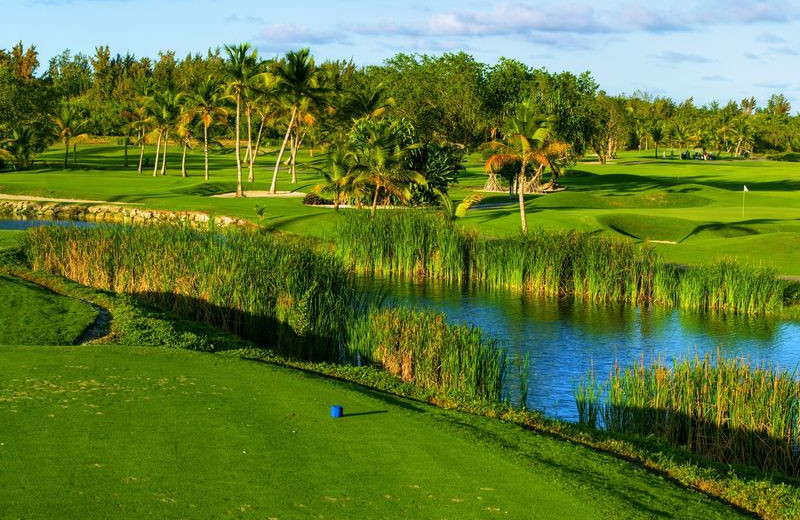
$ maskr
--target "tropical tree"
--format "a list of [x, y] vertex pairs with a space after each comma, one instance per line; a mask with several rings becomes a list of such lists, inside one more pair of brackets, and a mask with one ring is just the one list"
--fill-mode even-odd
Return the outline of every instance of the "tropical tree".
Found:
[[457, 204], [446, 194], [438, 190], [434, 190], [440, 199], [442, 213], [445, 219], [452, 222], [460, 218], [464, 218], [471, 207], [479, 203], [484, 197], [484, 195], [477, 193], [470, 194]]
[[11, 159], [16, 169], [23, 169], [29, 167], [32, 163], [36, 153], [40, 151], [37, 145], [37, 137], [32, 129], [25, 127], [20, 128], [11, 128], [10, 137], [0, 140], [0, 150], [3, 151], [2, 156]]
[[291, 109], [291, 113], [284, 138], [277, 157], [270, 189], [270, 193], [275, 193], [277, 185], [277, 176], [282, 158], [287, 144], [297, 123], [297, 117], [299, 109], [304, 102], [308, 105], [318, 103], [322, 101], [327, 90], [319, 85], [319, 74], [313, 58], [307, 48], [288, 52], [283, 60], [274, 63], [273, 73], [277, 81], [276, 88], [278, 94]]
[[737, 157], [742, 155], [744, 151], [752, 146], [754, 140], [753, 135], [752, 128], [749, 121], [746, 117], [739, 117], [734, 122], [731, 133], [733, 142], [735, 143], [735, 154]]
[[541, 168], [544, 163], [544, 149], [550, 136], [550, 122], [539, 113], [535, 104], [532, 100], [526, 100], [518, 105], [513, 114], [506, 121], [507, 128], [503, 140], [496, 140], [483, 145], [496, 152], [489, 157], [486, 164], [487, 170], [496, 170], [507, 164], [519, 164], [519, 170], [517, 174], [517, 184], [522, 232], [527, 234], [527, 227], [524, 195], [527, 182], [527, 170], [530, 165], [537, 165]]
[[323, 180], [313, 188], [313, 192], [323, 197], [329, 197], [333, 202], [334, 210], [338, 212], [339, 206], [344, 200], [350, 197], [363, 197], [363, 184], [356, 181], [357, 177], [353, 170], [357, 161], [354, 152], [342, 143], [329, 149], [326, 159], [326, 167], [320, 170]]
[[655, 152], [655, 157], [658, 158], [658, 150], [659, 144], [663, 141], [664, 137], [664, 130], [663, 125], [659, 122], [653, 122], [649, 128], [649, 133], [654, 142]]
[[65, 147], [64, 164], [64, 169], [68, 166], [69, 148], [71, 140], [77, 140], [88, 136], [84, 131], [87, 127], [88, 121], [84, 116], [81, 110], [74, 105], [68, 102], [62, 103], [58, 112], [50, 115], [50, 119], [54, 127], [56, 137], [62, 141]]
[[223, 87], [214, 76], [210, 75], [199, 83], [193, 91], [187, 95], [187, 110], [183, 117], [190, 119], [199, 118], [203, 129], [204, 175], [205, 181], [209, 180], [209, 130], [214, 124], [224, 125], [228, 122], [228, 111], [225, 105], [225, 96]]
[[364, 118], [368, 119], [377, 118], [383, 116], [389, 108], [396, 105], [395, 99], [389, 96], [387, 89], [383, 82], [368, 82], [358, 88], [343, 93], [340, 107], [337, 114], [341, 118], [346, 119], [348, 123], [352, 123], [352, 121]]
[[241, 110], [242, 100], [247, 84], [257, 72], [258, 64], [257, 51], [247, 43], [235, 45], [228, 45], [224, 47], [228, 57], [225, 66], [225, 70], [229, 80], [228, 85], [228, 91], [232, 93], [236, 103], [235, 149], [237, 168], [237, 182], [236, 197], [243, 197], [242, 182], [242, 159], [240, 153]]
[[371, 212], [374, 216], [381, 195], [396, 197], [402, 201], [408, 201], [412, 196], [411, 188], [414, 184], [426, 185], [425, 179], [420, 173], [408, 170], [409, 153], [419, 146], [411, 142], [410, 138], [413, 133], [413, 128], [403, 120], [379, 119], [381, 120], [365, 120], [355, 125], [351, 133], [351, 139], [355, 148], [354, 152], [355, 162], [351, 169], [356, 176], [354, 183], [367, 185], [373, 190]]
[[161, 91], [154, 93], [149, 106], [150, 120], [154, 128], [153, 132], [156, 134], [158, 139], [154, 164], [153, 176], [158, 175], [159, 157], [160, 147], [162, 140], [164, 144], [163, 155], [161, 166], [161, 175], [165, 175], [167, 170], [167, 155], [169, 140], [169, 134], [171, 129], [175, 128], [181, 117], [180, 101], [178, 93], [172, 88], [169, 87]]
[[682, 153], [684, 145], [688, 143], [690, 139], [689, 134], [689, 129], [686, 123], [681, 120], [674, 120], [670, 126], [670, 135], [674, 145], [676, 143], [680, 153]]

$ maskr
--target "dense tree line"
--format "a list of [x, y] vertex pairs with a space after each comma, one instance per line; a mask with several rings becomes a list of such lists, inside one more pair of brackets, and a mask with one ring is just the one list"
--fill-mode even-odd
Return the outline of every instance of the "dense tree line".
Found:
[[[547, 140], [540, 143], [540, 152], [549, 146], [551, 162], [544, 163], [532, 157], [534, 172], [547, 165], [557, 181], [560, 165], [592, 152], [603, 162], [625, 149], [652, 149], [655, 155], [701, 149], [703, 154], [740, 156], [752, 153], [800, 151], [800, 123], [783, 94], [774, 94], [765, 106], [757, 106], [754, 98], [697, 106], [691, 98], [681, 102], [640, 92], [612, 97], [600, 89], [590, 74], [553, 73], [505, 58], [489, 66], [464, 53], [435, 56], [398, 54], [377, 66], [360, 67], [342, 60], [317, 64], [307, 50], [291, 52], [280, 58], [264, 60], [248, 45], [236, 45], [179, 58], [169, 50], [154, 59], [115, 54], [106, 46], [97, 47], [92, 56], [65, 51], [41, 68], [36, 49], [21, 44], [0, 53], [0, 159], [20, 169], [29, 166], [37, 154], [57, 140], [65, 145], [64, 167], [78, 143], [88, 136], [115, 136], [125, 147], [125, 167], [129, 163], [128, 146], [138, 147], [137, 170], [152, 163], [154, 175], [168, 173], [167, 152], [170, 145], [182, 147], [185, 156], [180, 172], [186, 176], [185, 155], [188, 148], [197, 146], [205, 150], [207, 177], [209, 147], [234, 144], [240, 191], [244, 170], [253, 181], [255, 163], [267, 139], [281, 143], [270, 186], [274, 192], [282, 163], [296, 182], [297, 149], [338, 150], [339, 166], [356, 172], [366, 167], [358, 161], [370, 154], [364, 143], [380, 135], [397, 150], [407, 148], [395, 172], [419, 171], [421, 156], [439, 157], [439, 166], [488, 142], [511, 144], [521, 117], [534, 119], [547, 129]], [[408, 185], [372, 184], [372, 193], [382, 191], [404, 199], [432, 197], [432, 189], [420, 194], [418, 181]], [[146, 142], [157, 146], [152, 161], [144, 155]], [[493, 161], [501, 178], [510, 161]], [[427, 146], [425, 155], [415, 149]], [[452, 175], [450, 165], [442, 175]]]

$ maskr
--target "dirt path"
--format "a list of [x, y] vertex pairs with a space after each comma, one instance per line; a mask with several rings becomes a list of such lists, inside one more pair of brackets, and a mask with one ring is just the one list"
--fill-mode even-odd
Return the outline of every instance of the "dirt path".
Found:
[[25, 201], [48, 202], [82, 203], [95, 204], [124, 205], [136, 205], [141, 203], [120, 202], [96, 200], [80, 199], [71, 199], [51, 197], [44, 197], [25, 195], [13, 195], [0, 193], [0, 200], [18, 200]]
[[[267, 198], [274, 197], [272, 198], [295, 197], [304, 197], [306, 194], [302, 192], [296, 192], [278, 191], [273, 194], [268, 191], [251, 190], [242, 192], [245, 198]], [[226, 193], [214, 195], [211, 197], [218, 198], [236, 198], [236, 192], [229, 192], [231, 193]]]

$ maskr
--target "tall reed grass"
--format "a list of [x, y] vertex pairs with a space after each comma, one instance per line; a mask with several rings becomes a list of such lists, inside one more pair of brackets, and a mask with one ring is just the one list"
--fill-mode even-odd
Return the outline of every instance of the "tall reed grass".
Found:
[[791, 284], [778, 278], [771, 269], [744, 266], [728, 259], [692, 269], [683, 269], [664, 263], [653, 249], [621, 240], [615, 240], [579, 232], [534, 231], [528, 234], [504, 239], [481, 239], [474, 232], [465, 230], [429, 211], [411, 210], [401, 212], [384, 212], [371, 216], [365, 212], [350, 212], [342, 217], [331, 238], [335, 245], [333, 250], [347, 265], [364, 274], [433, 279], [451, 282], [476, 282], [489, 286], [528, 291], [553, 296], [572, 296], [595, 302], [615, 301], [636, 304], [657, 304], [704, 311], [747, 314], [774, 314], [783, 312]]
[[261, 233], [218, 230], [203, 232], [185, 227], [136, 226], [102, 226], [88, 229], [69, 227], [44, 227], [33, 229], [27, 235], [24, 246], [30, 265], [34, 268], [62, 275], [82, 284], [119, 293], [126, 293], [185, 318], [209, 323], [252, 341], [274, 345], [284, 353], [307, 359], [336, 361], [341, 332], [361, 296], [340, 263], [328, 255], [320, 255], [299, 241], [282, 239]]
[[765, 472], [777, 471], [791, 476], [800, 476], [800, 385], [796, 373], [779, 370], [773, 366], [752, 364], [743, 359], [727, 359], [719, 355], [713, 360], [707, 355], [678, 361], [668, 365], [658, 360], [648, 364], [643, 360], [627, 368], [615, 367], [601, 386], [596, 382], [593, 373], [580, 382], [575, 393], [580, 422], [592, 426], [600, 425], [608, 431], [653, 436], [725, 464], [744, 464], [756, 467]]
[[447, 394], [488, 399], [495, 402], [500, 399], [506, 374], [506, 352], [493, 342], [484, 339], [480, 329], [463, 325], [449, 325], [444, 315], [427, 311], [419, 311], [400, 308], [396, 309], [379, 309], [364, 315], [351, 326], [346, 345], [346, 353], [350, 362], [377, 365], [407, 381], [414, 381], [423, 388], [440, 390]]
[[379, 308], [377, 298], [370, 295], [340, 260], [304, 240], [247, 231], [213, 229], [208, 231], [172, 226], [103, 226], [94, 228], [44, 227], [30, 229], [23, 242], [30, 268], [54, 273], [95, 288], [132, 295], [140, 300], [185, 318], [210, 324], [294, 358], [311, 361], [371, 363], [424, 388], [491, 401], [498, 400], [505, 376], [505, 353], [474, 328], [448, 324], [443, 314]]

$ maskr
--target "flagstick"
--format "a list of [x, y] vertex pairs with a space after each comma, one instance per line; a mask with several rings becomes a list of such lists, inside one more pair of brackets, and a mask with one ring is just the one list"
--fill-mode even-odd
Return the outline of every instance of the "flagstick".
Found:
[[743, 195], [742, 212], [742, 218], [744, 218], [745, 214], [745, 199], [746, 191], [743, 191]]

